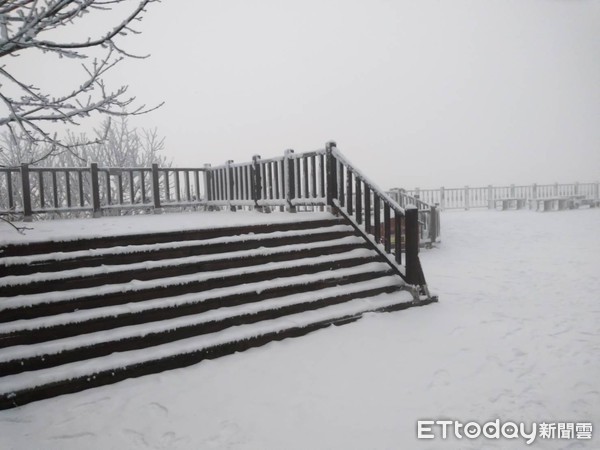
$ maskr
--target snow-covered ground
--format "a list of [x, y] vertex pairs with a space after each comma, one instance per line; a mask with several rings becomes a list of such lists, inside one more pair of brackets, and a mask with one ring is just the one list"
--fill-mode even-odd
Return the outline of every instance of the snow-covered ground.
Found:
[[[431, 289], [440, 296], [440, 303], [389, 314], [373, 314], [353, 324], [329, 328], [298, 339], [290, 339], [186, 368], [31, 404], [17, 409], [0, 412], [0, 448], [5, 449], [283, 449], [433, 449], [526, 448], [555, 449], [600, 448], [600, 208], [549, 213], [522, 211], [478, 211], [442, 213], [443, 243], [436, 249], [422, 251], [422, 261]], [[501, 422], [593, 423], [593, 440], [537, 439], [528, 447], [522, 438], [491, 440], [442, 439], [416, 440], [418, 419], [489, 422], [499, 418]]]

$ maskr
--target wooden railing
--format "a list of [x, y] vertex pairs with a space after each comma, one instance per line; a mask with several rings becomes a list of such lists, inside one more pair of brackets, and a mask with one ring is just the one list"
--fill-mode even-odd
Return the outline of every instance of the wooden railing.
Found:
[[581, 196], [588, 200], [600, 201], [600, 182], [586, 183], [577, 183], [561, 184], [557, 183], [544, 185], [535, 184], [525, 185], [496, 186], [449, 188], [442, 187], [437, 189], [421, 189], [417, 188], [412, 190], [394, 189], [394, 191], [400, 191], [409, 196], [414, 197], [430, 205], [438, 205], [441, 210], [454, 209], [488, 208], [493, 209], [497, 200], [510, 199], [537, 200], [560, 197], [575, 196]]
[[405, 195], [387, 194], [364, 175], [339, 152], [334, 143], [328, 143], [324, 150], [297, 154], [288, 149], [282, 157], [262, 159], [257, 154], [249, 163], [236, 163], [230, 161], [220, 166], [205, 165], [201, 168], [159, 168], [156, 164], [149, 168], [106, 168], [93, 164], [84, 168], [47, 168], [24, 165], [10, 168], [0, 168], [0, 214], [32, 220], [32, 216], [71, 213], [82, 213], [96, 217], [104, 215], [143, 210], [157, 211], [172, 207], [198, 207], [206, 209], [257, 209], [267, 212], [277, 209], [292, 212], [327, 208], [346, 217], [354, 227], [408, 284], [420, 286], [419, 295], [429, 296], [418, 256], [420, 244], [434, 242], [439, 236], [439, 211], [416, 198]]

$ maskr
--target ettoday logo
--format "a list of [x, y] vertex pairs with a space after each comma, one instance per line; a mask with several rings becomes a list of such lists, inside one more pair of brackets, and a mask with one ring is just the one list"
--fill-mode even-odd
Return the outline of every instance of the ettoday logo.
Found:
[[444, 439], [451, 435], [459, 439], [476, 439], [482, 436], [488, 439], [523, 439], [527, 445], [531, 445], [538, 437], [542, 439], [592, 439], [592, 426], [591, 422], [575, 423], [539, 423], [534, 422], [530, 425], [508, 421], [502, 422], [497, 419], [481, 424], [475, 421], [464, 423], [454, 420], [418, 420], [417, 425], [417, 439], [434, 439], [440, 437]]

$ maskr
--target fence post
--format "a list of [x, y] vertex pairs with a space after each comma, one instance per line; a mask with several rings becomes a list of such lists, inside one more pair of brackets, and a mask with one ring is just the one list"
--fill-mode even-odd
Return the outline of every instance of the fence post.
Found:
[[[226, 187], [227, 203], [229, 211], [234, 211], [237, 209], [230, 203], [233, 199], [233, 181], [231, 164], [233, 163], [233, 160], [227, 160], [225, 164], [226, 168]], [[254, 162], [254, 156], [253, 159]]]
[[494, 209], [495, 205], [494, 192], [492, 185], [488, 185], [488, 190], [487, 188], [488, 194], [488, 209]]
[[469, 197], [469, 186], [465, 186], [464, 190], [465, 202], [465, 209], [468, 210], [469, 210], [470, 206]]
[[252, 162], [250, 182], [251, 184], [250, 188], [251, 190], [251, 197], [254, 202], [254, 208], [258, 211], [262, 211], [261, 205], [259, 206], [258, 202], [261, 198], [262, 188], [262, 183], [260, 171], [260, 163], [261, 155], [254, 155], [252, 158]]
[[440, 209], [443, 211], [445, 208], [445, 188], [442, 186], [440, 189]]
[[211, 168], [211, 164], [204, 164], [204, 198], [206, 202], [211, 201], [213, 198], [212, 189], [211, 176], [212, 178]]
[[160, 193], [159, 186], [159, 177], [158, 164], [153, 163], [151, 167], [152, 185], [153, 205], [154, 209], [154, 213], [158, 214], [161, 213]]
[[413, 285], [419, 285], [419, 264], [418, 260], [419, 244], [419, 234], [418, 211], [416, 206], [410, 205], [405, 210], [405, 231], [406, 253], [406, 282]]
[[532, 197], [533, 199], [537, 199], [537, 183], [534, 183], [532, 186]]
[[510, 192], [509, 196], [512, 198], [515, 198], [515, 186], [516, 185], [512, 184], [510, 186]]
[[575, 182], [574, 189], [574, 195], [579, 195], [579, 182]]
[[558, 195], [558, 183], [554, 183], [553, 190], [553, 196], [557, 197]]
[[432, 205], [430, 208], [430, 236], [431, 244], [435, 243], [438, 233], [438, 218], [439, 212], [437, 206], [438, 205]]
[[21, 166], [21, 174], [22, 194], [23, 212], [24, 218], [22, 219], [26, 222], [32, 222], [31, 192], [29, 173], [29, 168], [28, 164], [23, 163]]
[[332, 152], [334, 147], [336, 147], [336, 143], [332, 141], [327, 143], [326, 144], [326, 180], [327, 186], [326, 199], [326, 203], [329, 208], [333, 208], [333, 200], [336, 196], [337, 192], [337, 177], [336, 170], [337, 170], [335, 158]]
[[91, 163], [90, 166], [91, 181], [92, 197], [92, 203], [93, 217], [98, 218], [102, 216], [102, 213], [100, 203], [99, 180], [98, 173], [98, 163]]
[[285, 150], [284, 157], [285, 186], [285, 196], [287, 207], [288, 212], [293, 213], [297, 212], [296, 206], [291, 203], [295, 197], [295, 175], [294, 164], [295, 162], [292, 156], [295, 150], [289, 149]]

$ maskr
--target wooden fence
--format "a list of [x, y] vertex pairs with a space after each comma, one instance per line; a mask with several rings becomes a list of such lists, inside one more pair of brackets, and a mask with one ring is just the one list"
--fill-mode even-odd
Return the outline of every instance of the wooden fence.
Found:
[[450, 188], [424, 189], [405, 190], [396, 188], [389, 192], [391, 194], [395, 192], [418, 199], [428, 204], [438, 205], [441, 210], [456, 209], [487, 208], [494, 209], [498, 200], [519, 199], [524, 201], [568, 197], [579, 197], [596, 202], [600, 201], [600, 181], [591, 183], [554, 184], [540, 185], [536, 184], [528, 185], [520, 185], [498, 186]]
[[104, 168], [94, 163], [84, 168], [52, 168], [23, 165], [10, 168], [0, 168], [0, 214], [22, 218], [27, 221], [38, 215], [83, 214], [99, 217], [103, 215], [129, 213], [133, 211], [162, 211], [169, 208], [237, 209], [257, 209], [267, 212], [275, 209], [288, 211], [324, 209], [329, 207], [346, 216], [359, 232], [372, 241], [373, 247], [389, 258], [391, 253], [397, 264], [401, 264], [403, 252], [407, 259], [416, 258], [411, 270], [407, 267], [407, 277], [413, 281], [421, 275], [416, 254], [419, 244], [430, 244], [438, 240], [440, 235], [439, 210], [414, 197], [407, 195], [390, 196], [368, 179], [338, 151], [334, 143], [329, 143], [325, 149], [306, 153], [296, 153], [288, 149], [283, 156], [267, 159], [254, 156], [250, 162], [238, 163], [231, 161], [219, 166], [205, 165], [201, 168], [159, 168], [156, 164], [149, 168]]

